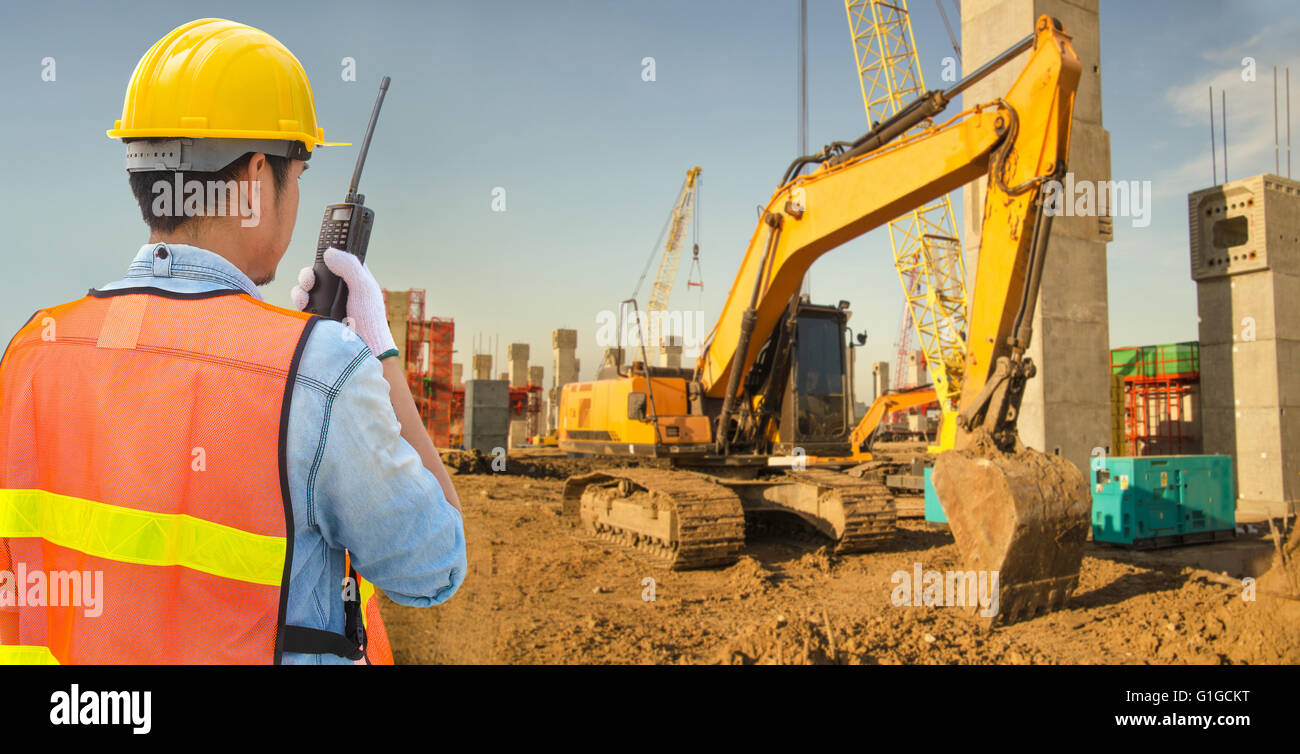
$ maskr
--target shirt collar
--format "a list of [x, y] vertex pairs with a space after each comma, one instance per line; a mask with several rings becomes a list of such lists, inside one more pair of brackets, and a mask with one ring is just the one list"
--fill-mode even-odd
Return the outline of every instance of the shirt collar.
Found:
[[129, 267], [127, 277], [152, 277], [185, 279], [215, 283], [231, 288], [238, 289], [259, 300], [264, 300], [256, 285], [249, 277], [221, 255], [198, 247], [184, 244], [157, 242], [143, 245]]

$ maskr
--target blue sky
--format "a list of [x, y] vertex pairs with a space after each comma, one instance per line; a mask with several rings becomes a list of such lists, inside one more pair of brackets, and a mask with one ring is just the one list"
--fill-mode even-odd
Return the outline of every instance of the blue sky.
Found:
[[[0, 244], [0, 330], [12, 333], [40, 306], [67, 301], [120, 276], [147, 234], [127, 187], [120, 144], [103, 135], [120, 113], [127, 79], [140, 56], [171, 27], [213, 14], [261, 27], [293, 49], [312, 79], [321, 124], [331, 140], [358, 140], [382, 74], [394, 78], [361, 187], [377, 216], [368, 263], [386, 288], [427, 288], [428, 313], [457, 320], [457, 360], [467, 362], [476, 336], [496, 337], [501, 345], [526, 341], [551, 380], [550, 331], [575, 327], [586, 379], [598, 363], [597, 316], [631, 294], [689, 166], [704, 168], [699, 210], [703, 290], [686, 292], [684, 260], [672, 305], [718, 314], [755, 220], [796, 149], [796, 0], [617, 2], [320, 2], [25, 3], [7, 8], [0, 39], [0, 135], [8, 147], [0, 201], [6, 233]], [[1206, 86], [1227, 89], [1231, 179], [1273, 170], [1271, 65], [1294, 64], [1295, 9], [1281, 0], [1241, 3], [1101, 0], [1103, 120], [1111, 135], [1113, 178], [1152, 181], [1155, 201], [1150, 227], [1136, 229], [1119, 217], [1108, 253], [1111, 346], [1196, 339], [1196, 305], [1188, 266], [1186, 193], [1210, 184]], [[883, 228], [825, 255], [811, 271], [815, 301], [851, 300], [854, 328], [869, 330], [870, 340], [858, 363], [892, 359], [903, 301]], [[812, 145], [859, 136], [866, 127], [843, 5], [832, 0], [809, 1], [809, 132]], [[296, 270], [311, 260], [321, 207], [342, 200], [356, 153], [350, 147], [318, 153], [304, 179], [298, 227], [277, 279], [263, 290], [269, 300], [286, 306]], [[933, 2], [912, 1], [913, 23], [927, 83], [936, 88], [943, 58], [954, 54]], [[357, 82], [342, 81], [340, 60], [357, 60]], [[1297, 65], [1295, 142], [1300, 150], [1300, 69]], [[41, 81], [42, 58], [56, 60], [56, 81]], [[1257, 60], [1257, 81], [1242, 81], [1242, 60]], [[643, 82], [641, 60], [655, 57], [656, 81]], [[492, 190], [506, 190], [506, 212], [492, 212]], [[859, 368], [859, 395], [869, 394], [869, 368]]]

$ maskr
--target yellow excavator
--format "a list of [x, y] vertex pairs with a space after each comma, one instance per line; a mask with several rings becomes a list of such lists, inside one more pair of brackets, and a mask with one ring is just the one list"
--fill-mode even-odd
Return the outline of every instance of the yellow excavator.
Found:
[[938, 393], [931, 384], [912, 388], [884, 393], [876, 397], [850, 435], [850, 455], [857, 460], [871, 460], [873, 456], [869, 450], [877, 434], [881, 428], [881, 423], [888, 414], [924, 406], [938, 401]]
[[[855, 141], [832, 143], [817, 154], [796, 158], [763, 210], [719, 318], [692, 369], [652, 366], [644, 354], [613, 377], [563, 386], [557, 445], [570, 453], [668, 458], [667, 468], [612, 468], [567, 479], [563, 513], [593, 537], [636, 549], [675, 570], [734, 563], [744, 547], [746, 518], [776, 512], [796, 516], [831, 539], [838, 552], [871, 551], [889, 540], [895, 531], [896, 509], [884, 481], [843, 472], [855, 464], [845, 337], [848, 302], [816, 306], [798, 292], [806, 271], [824, 253], [981, 176], [988, 177], [977, 272], [970, 295], [964, 383], [951, 446], [936, 456], [931, 480], [968, 569], [998, 572], [1000, 622], [1013, 622], [1061, 607], [1076, 587], [1089, 518], [1089, 498], [1083, 474], [1068, 461], [1023, 447], [1016, 426], [1023, 389], [1036, 370], [1026, 354], [1052, 219], [1044, 210], [1044, 184], [1064, 176], [1080, 64], [1059, 21], [1043, 15], [1032, 34], [947, 90], [929, 92]], [[1012, 88], [995, 102], [976, 105], [939, 124], [934, 120], [960, 92], [1027, 51], [1031, 53]]]

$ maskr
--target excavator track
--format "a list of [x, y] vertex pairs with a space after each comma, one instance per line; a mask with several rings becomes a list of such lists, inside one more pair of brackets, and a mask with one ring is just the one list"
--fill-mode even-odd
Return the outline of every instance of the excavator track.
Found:
[[827, 469], [812, 468], [798, 471], [790, 470], [781, 475], [754, 480], [736, 480], [720, 479], [719, 483], [732, 488], [744, 499], [748, 509], [756, 512], [777, 511], [798, 516], [832, 541], [835, 553], [851, 553], [873, 551], [891, 539], [895, 531], [897, 514], [892, 495], [882, 483], [864, 480]]
[[808, 469], [803, 471], [789, 473], [798, 479], [812, 482], [825, 489], [827, 494], [837, 497], [843, 508], [844, 528], [835, 545], [835, 553], [852, 553], [874, 551], [893, 538], [896, 528], [897, 514], [892, 495], [883, 484], [865, 482], [842, 473], [821, 469]]
[[569, 478], [564, 485], [563, 514], [589, 535], [599, 540], [626, 547], [672, 570], [687, 570], [731, 565], [737, 560], [744, 545], [745, 530], [742, 503], [734, 492], [705, 475], [692, 472], [629, 468], [596, 472]]

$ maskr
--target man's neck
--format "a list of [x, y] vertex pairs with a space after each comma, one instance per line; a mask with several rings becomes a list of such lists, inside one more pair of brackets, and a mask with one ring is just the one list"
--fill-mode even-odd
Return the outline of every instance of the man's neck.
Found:
[[183, 244], [209, 251], [224, 258], [252, 280], [255, 285], [264, 285], [263, 281], [258, 281], [250, 272], [250, 266], [247, 262], [247, 254], [241, 245], [227, 233], [215, 229], [190, 231], [188, 228], [183, 231], [178, 230], [169, 232], [155, 231], [150, 234], [149, 243]]

